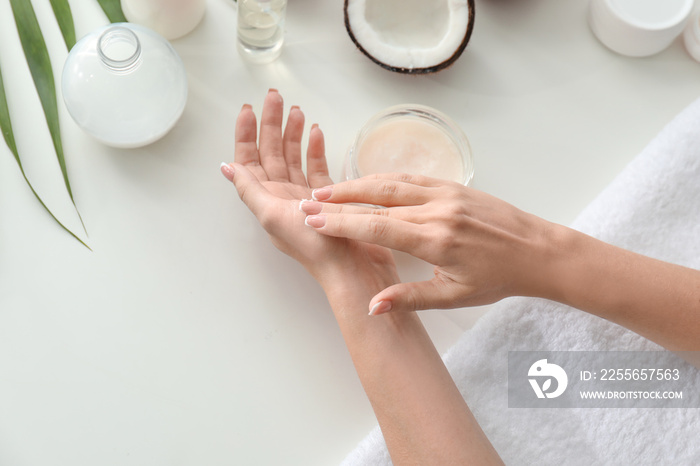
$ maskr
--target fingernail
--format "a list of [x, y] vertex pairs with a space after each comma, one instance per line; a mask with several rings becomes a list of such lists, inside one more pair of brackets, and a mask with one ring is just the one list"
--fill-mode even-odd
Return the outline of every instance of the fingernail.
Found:
[[300, 107], [296, 105], [290, 107], [290, 112], [296, 109], [296, 110], [300, 110]]
[[274, 88], [269, 88], [268, 93], [278, 93], [278, 90]]
[[332, 189], [331, 187], [323, 187], [325, 188], [320, 188], [312, 190], [312, 199], [317, 201], [321, 201], [329, 199], [331, 197]]
[[317, 123], [313, 123], [315, 124], [312, 124], [311, 128], [312, 130], [316, 128], [319, 128], [319, 125]]
[[370, 309], [369, 314], [371, 316], [379, 315], [387, 312], [391, 310], [392, 306], [392, 302], [383, 300], [378, 302]]
[[243, 104], [242, 109], [241, 107], [241, 111], [247, 109], [252, 109], [252, 106], [249, 104]]
[[305, 222], [306, 225], [315, 228], [322, 228], [326, 223], [326, 216], [324, 215], [310, 215], [306, 217]]
[[322, 210], [322, 204], [313, 201], [308, 199], [303, 199], [299, 204], [299, 210], [303, 212], [308, 215], [314, 215], [319, 214]]
[[222, 163], [220, 167], [222, 173], [229, 181], [233, 182], [234, 174], [235, 176], [235, 171], [229, 164], [223, 163]]

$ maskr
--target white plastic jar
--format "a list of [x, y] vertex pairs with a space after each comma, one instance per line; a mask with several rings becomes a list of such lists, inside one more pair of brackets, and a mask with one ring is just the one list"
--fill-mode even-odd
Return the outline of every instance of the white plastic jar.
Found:
[[189, 33], [199, 24], [203, 17], [206, 9], [206, 0], [121, 0], [121, 6], [125, 16], [129, 22], [139, 24], [154, 30], [167, 39], [172, 40], [183, 36]]
[[693, 6], [693, 0], [591, 0], [589, 11], [589, 24], [596, 37], [607, 47], [620, 54], [633, 57], [644, 57], [656, 54], [667, 48], [682, 32], [691, 13]]
[[700, 10], [693, 15], [686, 28], [683, 35], [684, 39], [684, 43], [688, 52], [696, 61], [700, 62]]

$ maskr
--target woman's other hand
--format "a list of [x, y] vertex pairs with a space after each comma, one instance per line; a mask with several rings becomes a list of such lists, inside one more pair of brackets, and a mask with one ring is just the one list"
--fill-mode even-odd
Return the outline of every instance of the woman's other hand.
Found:
[[[305, 221], [326, 236], [348, 238], [403, 251], [435, 265], [434, 278], [428, 281], [396, 284], [378, 293], [371, 301], [370, 308], [376, 314], [396, 310], [408, 311], [489, 304], [512, 295], [538, 295], [549, 256], [548, 238], [555, 234], [557, 226], [520, 210], [505, 202], [484, 193], [456, 183], [426, 177], [401, 174], [380, 174], [321, 188], [314, 191], [314, 199], [324, 202], [305, 203], [303, 209], [309, 215]], [[348, 203], [378, 205], [386, 208], [352, 205]]]

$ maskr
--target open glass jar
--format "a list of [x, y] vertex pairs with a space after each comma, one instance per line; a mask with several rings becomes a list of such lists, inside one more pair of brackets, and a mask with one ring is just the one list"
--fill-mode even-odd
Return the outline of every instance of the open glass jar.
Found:
[[346, 180], [354, 179], [373, 174], [397, 172], [421, 175], [453, 181], [466, 185], [471, 182], [474, 170], [471, 149], [466, 135], [454, 121], [442, 112], [426, 106], [414, 104], [406, 104], [388, 108], [374, 116], [361, 128], [347, 153], [342, 178]]

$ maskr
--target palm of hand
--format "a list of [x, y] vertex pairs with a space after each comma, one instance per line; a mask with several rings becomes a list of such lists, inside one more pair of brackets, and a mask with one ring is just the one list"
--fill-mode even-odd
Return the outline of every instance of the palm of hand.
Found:
[[330, 237], [320, 234], [304, 224], [305, 214], [299, 210], [299, 201], [310, 198], [313, 189], [332, 184], [326, 161], [323, 136], [321, 131], [315, 124], [310, 131], [307, 155], [307, 175], [301, 170], [301, 141], [305, 117], [298, 107], [292, 107], [283, 135], [282, 131], [283, 101], [277, 92], [271, 91], [266, 97], [261, 120], [260, 139], [257, 143], [257, 122], [251, 106], [244, 106], [239, 115], [236, 125], [236, 142], [235, 161], [244, 181], [237, 181], [236, 185], [242, 199], [256, 216], [276, 247], [297, 260], [315, 275], [315, 271], [327, 264], [358, 260], [395, 271], [393, 257], [389, 249], [379, 246], [348, 239]]
[[298, 208], [300, 201], [311, 198], [312, 189], [304, 185], [288, 182], [264, 181], [260, 184], [272, 195], [268, 200], [260, 219], [261, 223], [268, 233], [273, 244], [281, 251], [297, 260], [313, 273], [317, 266], [324, 262], [336, 262], [348, 260], [368, 262], [395, 270], [393, 256], [388, 248], [344, 238], [331, 237], [319, 234], [304, 224], [305, 215]]
[[262, 225], [269, 234], [273, 244], [284, 253], [296, 259], [304, 264], [321, 260], [341, 247], [349, 241], [339, 238], [332, 238], [321, 235], [304, 225], [304, 214], [299, 211], [298, 206], [303, 199], [311, 199], [311, 188], [289, 182], [263, 181], [262, 186], [275, 197], [275, 201], [269, 202], [262, 217], [258, 217]]

